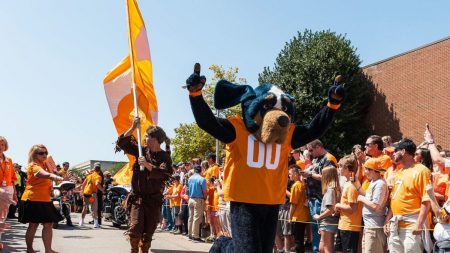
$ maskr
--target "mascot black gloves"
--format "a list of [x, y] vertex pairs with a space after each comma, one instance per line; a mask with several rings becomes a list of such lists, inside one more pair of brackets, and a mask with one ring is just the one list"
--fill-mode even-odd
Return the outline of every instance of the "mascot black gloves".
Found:
[[194, 67], [194, 73], [190, 75], [188, 79], [186, 81], [187, 88], [190, 92], [194, 92], [199, 91], [202, 89], [206, 82], [206, 77], [204, 76], [200, 76], [200, 71], [201, 67], [199, 63], [196, 63]]
[[338, 75], [335, 79], [332, 86], [329, 88], [328, 93], [328, 100], [330, 104], [337, 105], [341, 104], [345, 97], [345, 90], [343, 86], [342, 81], [343, 79], [341, 75]]

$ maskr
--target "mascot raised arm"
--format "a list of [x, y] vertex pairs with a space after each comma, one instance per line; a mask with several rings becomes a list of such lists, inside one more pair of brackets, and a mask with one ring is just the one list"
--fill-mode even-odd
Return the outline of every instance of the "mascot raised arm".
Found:
[[241, 103], [242, 115], [231, 116], [226, 119], [215, 117], [202, 95], [202, 89], [206, 81], [205, 77], [200, 75], [200, 64], [196, 63], [194, 69], [194, 73], [186, 80], [192, 110], [196, 121], [199, 127], [217, 139], [226, 144], [226, 158], [224, 164], [224, 183], [223, 187], [225, 200], [230, 202], [230, 206], [232, 238], [220, 237], [214, 243], [210, 252], [241, 253], [272, 252], [276, 230], [279, 206], [284, 203], [288, 176], [288, 157], [291, 150], [302, 146], [322, 136], [331, 123], [334, 115], [340, 106], [345, 96], [345, 90], [340, 83], [341, 77], [337, 77], [328, 92], [328, 104], [320, 110], [311, 122], [306, 125], [296, 125], [291, 122], [294, 116], [294, 98], [273, 84], [263, 84], [254, 89], [247, 85], [238, 85], [222, 80], [217, 83], [214, 93], [214, 106], [218, 109], [225, 109]]

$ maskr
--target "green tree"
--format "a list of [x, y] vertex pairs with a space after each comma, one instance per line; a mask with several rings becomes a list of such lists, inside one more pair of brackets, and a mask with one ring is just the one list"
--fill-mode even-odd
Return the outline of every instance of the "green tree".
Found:
[[357, 143], [361, 143], [368, 134], [369, 130], [364, 119], [371, 101], [371, 88], [370, 83], [361, 72], [360, 65], [361, 61], [350, 41], [343, 36], [329, 31], [312, 32], [311, 30], [306, 30], [302, 33], [298, 32], [297, 36], [288, 42], [278, 56], [273, 68], [265, 67], [259, 78], [259, 83], [272, 83], [277, 85], [286, 92], [295, 97], [296, 101], [296, 114], [294, 120], [296, 124], [307, 124], [326, 103], [328, 89], [337, 74], [341, 74], [345, 79], [345, 87], [347, 95], [342, 107], [336, 115], [334, 122], [322, 139], [327, 148], [339, 156], [350, 152], [352, 146]]
[[191, 123], [189, 124], [180, 124], [180, 126], [175, 129], [176, 136], [172, 139], [172, 144], [174, 148], [173, 156], [173, 160], [177, 162], [184, 161], [189, 161], [193, 158], [203, 158], [207, 154], [215, 151], [215, 139], [204, 131], [200, 129], [196, 123]]
[[[173, 156], [174, 162], [187, 161], [195, 157], [202, 158], [207, 154], [215, 151], [216, 139], [200, 129], [196, 123], [192, 123], [190, 124], [180, 124], [180, 126], [175, 129], [175, 136], [172, 141], [172, 145], [174, 149]], [[239, 69], [236, 67], [231, 67], [226, 70], [224, 67], [213, 64], [209, 68], [213, 73], [212, 77], [208, 80], [210, 80], [203, 89], [203, 95], [207, 103], [216, 115], [216, 110], [213, 105], [213, 99], [214, 89], [217, 82], [222, 79], [225, 79], [233, 83], [240, 84], [246, 84], [246, 79], [237, 76]], [[219, 117], [225, 117], [240, 113], [240, 105], [234, 107], [219, 111]], [[221, 151], [221, 156], [225, 155], [223, 150], [224, 145], [220, 144]]]

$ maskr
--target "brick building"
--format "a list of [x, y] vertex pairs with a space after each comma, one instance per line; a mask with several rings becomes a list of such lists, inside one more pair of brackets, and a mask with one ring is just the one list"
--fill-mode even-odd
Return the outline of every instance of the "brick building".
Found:
[[374, 133], [380, 135], [391, 135], [395, 141], [405, 136], [411, 138], [418, 144], [423, 141], [423, 135], [426, 123], [429, 123], [435, 137], [435, 141], [445, 149], [450, 149], [450, 36], [440, 40], [378, 62], [363, 67], [363, 71], [374, 85], [375, 91], [374, 101], [369, 111], [368, 119]]

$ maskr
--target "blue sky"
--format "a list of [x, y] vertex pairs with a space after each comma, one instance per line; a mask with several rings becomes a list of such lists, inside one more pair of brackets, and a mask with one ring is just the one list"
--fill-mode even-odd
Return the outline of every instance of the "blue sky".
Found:
[[[206, 1], [140, 0], [139, 4], [146, 23], [153, 63], [154, 83], [159, 105], [159, 123], [172, 138], [175, 128], [181, 123], [194, 122], [186, 92], [181, 87], [192, 70], [193, 63], [200, 62], [207, 77], [212, 74], [205, 69], [212, 64], [239, 67], [241, 76], [246, 78], [249, 85], [257, 86], [257, 76], [265, 66], [273, 66], [276, 57], [287, 41], [304, 29], [321, 30], [330, 30], [347, 36], [366, 65], [440, 39], [450, 35], [450, 20], [448, 13], [450, 2], [442, 0], [432, 1], [262, 1]], [[52, 1], [42, 0], [38, 1], [0, 1], [0, 77], [0, 103], [1, 113], [0, 134], [8, 139], [11, 148], [5, 153], [19, 163], [26, 164], [28, 149], [34, 144], [44, 143], [57, 162], [68, 161], [73, 165], [90, 159], [113, 160], [126, 160], [122, 154], [114, 154], [113, 144], [117, 136], [106, 101], [102, 84], [103, 76], [127, 54], [127, 45], [125, 1], [103, 0]]]

